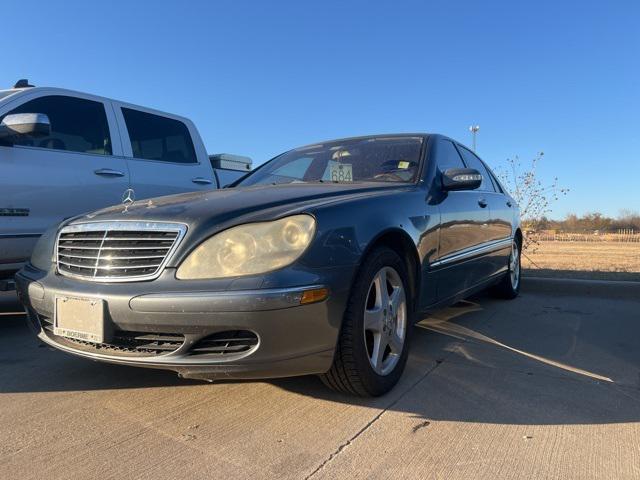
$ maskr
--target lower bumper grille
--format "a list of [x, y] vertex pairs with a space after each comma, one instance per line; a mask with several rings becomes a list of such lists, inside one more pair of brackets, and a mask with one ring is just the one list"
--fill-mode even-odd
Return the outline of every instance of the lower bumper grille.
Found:
[[250, 331], [242, 330], [233, 330], [214, 333], [198, 341], [189, 351], [189, 355], [208, 355], [223, 356], [227, 357], [241, 354], [253, 349], [258, 343], [258, 338], [256, 334]]
[[158, 333], [123, 331], [115, 331], [110, 342], [98, 344], [60, 336], [54, 334], [53, 319], [40, 315], [40, 324], [47, 334], [58, 342], [80, 350], [117, 356], [155, 356], [167, 354], [175, 351], [182, 346], [185, 340], [184, 335], [176, 333]]

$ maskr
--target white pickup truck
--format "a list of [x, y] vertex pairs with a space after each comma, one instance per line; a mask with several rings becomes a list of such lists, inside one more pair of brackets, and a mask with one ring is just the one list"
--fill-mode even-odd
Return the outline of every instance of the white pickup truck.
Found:
[[[50, 226], [72, 216], [122, 202], [203, 189], [220, 188], [250, 170], [250, 160], [245, 157], [218, 155], [209, 157], [199, 133], [191, 121], [179, 116], [93, 95], [55, 88], [31, 87], [26, 80], [20, 80], [13, 89], [0, 91], [0, 290], [7, 287], [7, 280], [27, 260], [38, 237]], [[225, 162], [236, 166], [234, 170], [213, 168]], [[224, 160], [233, 157], [236, 163]]]

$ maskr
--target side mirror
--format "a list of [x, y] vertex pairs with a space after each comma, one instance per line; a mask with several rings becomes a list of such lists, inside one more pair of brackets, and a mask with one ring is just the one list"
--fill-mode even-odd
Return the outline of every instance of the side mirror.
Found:
[[51, 127], [49, 118], [46, 114], [34, 113], [22, 113], [20, 114], [10, 114], [5, 116], [0, 125], [0, 141], [11, 144], [21, 136], [43, 137], [51, 135]]
[[453, 169], [449, 169], [442, 173], [442, 181], [443, 189], [447, 191], [468, 190], [473, 190], [478, 188], [482, 182], [482, 175], [477, 170], [468, 168], [455, 168]]

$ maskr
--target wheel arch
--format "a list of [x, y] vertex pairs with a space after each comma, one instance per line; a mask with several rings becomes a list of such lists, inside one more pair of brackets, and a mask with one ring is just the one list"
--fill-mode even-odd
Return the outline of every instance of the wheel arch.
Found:
[[419, 293], [421, 290], [421, 264], [416, 246], [410, 235], [405, 231], [399, 228], [390, 228], [380, 233], [369, 242], [361, 257], [363, 259], [367, 257], [375, 248], [382, 246], [389, 248], [398, 254], [405, 264], [409, 278], [409, 287], [412, 300], [412, 308], [414, 313], [419, 304]]
[[518, 241], [520, 248], [522, 248], [523, 244], [523, 235], [520, 227], [518, 227], [515, 232], [513, 237]]

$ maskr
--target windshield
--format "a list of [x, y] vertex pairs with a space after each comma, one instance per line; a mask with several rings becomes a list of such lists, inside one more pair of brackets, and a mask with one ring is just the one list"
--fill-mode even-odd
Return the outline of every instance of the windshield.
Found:
[[378, 182], [414, 182], [418, 175], [423, 138], [419, 137], [371, 137], [345, 140], [314, 145], [292, 150], [275, 158], [240, 181], [237, 186], [263, 185], [274, 184], [324, 182], [344, 183], [373, 181]]

